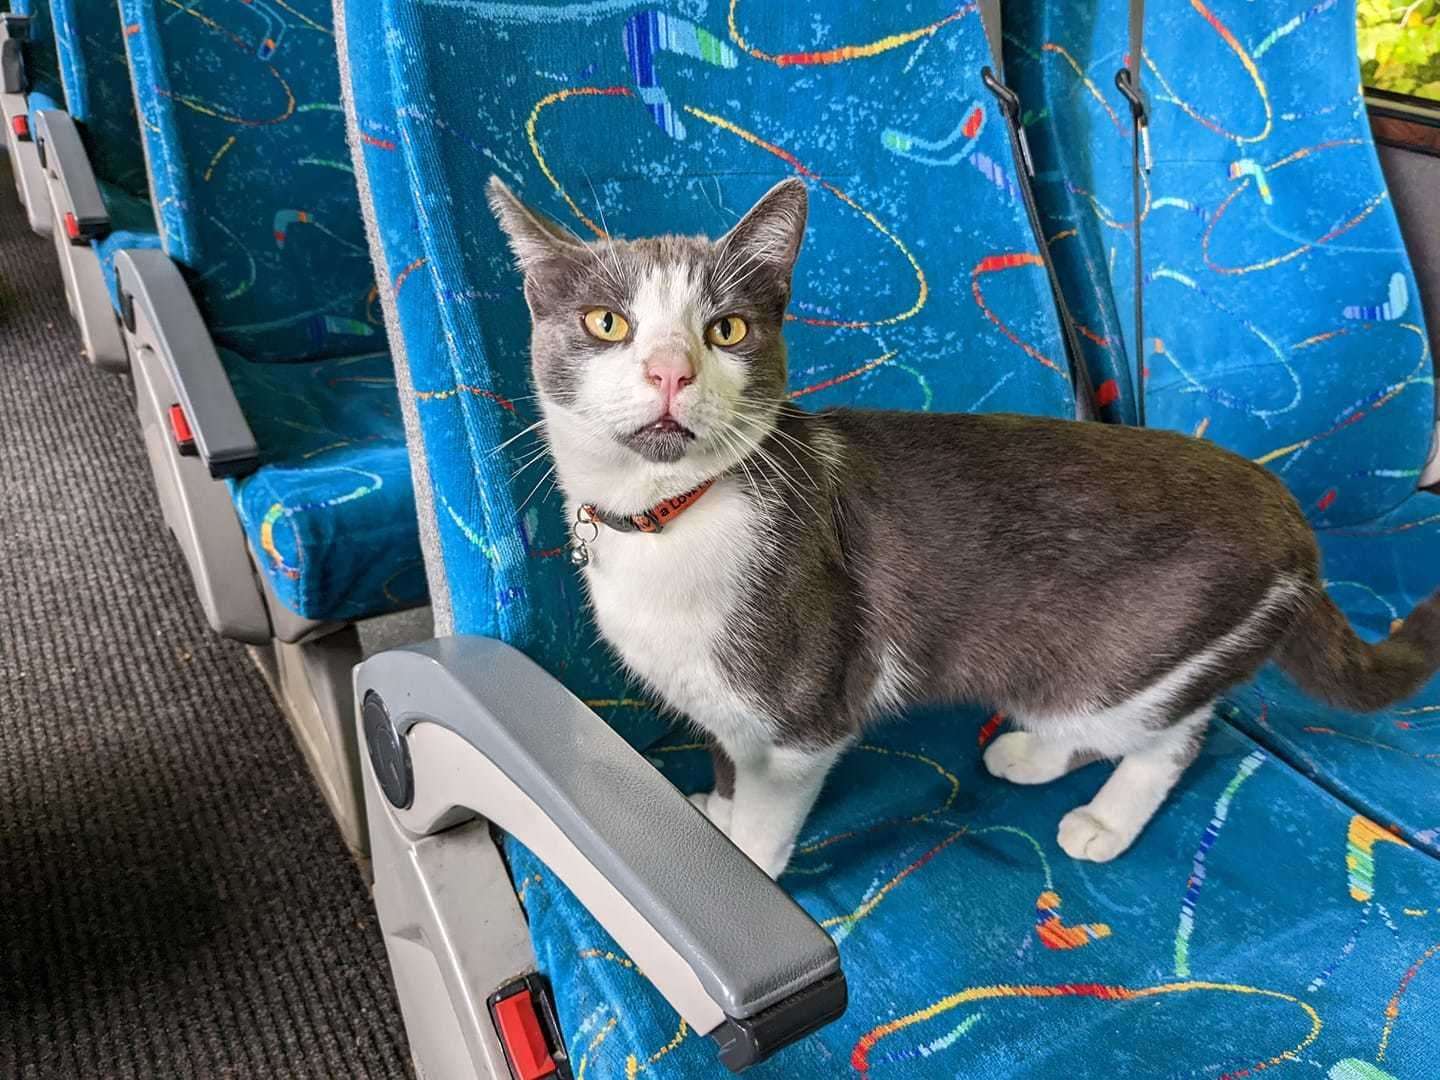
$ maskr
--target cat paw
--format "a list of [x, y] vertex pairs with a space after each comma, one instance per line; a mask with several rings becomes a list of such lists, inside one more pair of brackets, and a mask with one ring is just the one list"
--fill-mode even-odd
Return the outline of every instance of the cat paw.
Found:
[[692, 793], [688, 798], [720, 831], [728, 835], [733, 812], [733, 802], [731, 798], [719, 796], [715, 791]]
[[1135, 834], [1122, 833], [1099, 819], [1086, 806], [1069, 811], [1060, 821], [1057, 840], [1060, 847], [1068, 855], [1078, 860], [1097, 862], [1108, 862], [1124, 852], [1134, 842]]
[[1024, 731], [1012, 731], [1000, 735], [992, 741], [983, 756], [984, 765], [991, 775], [1018, 784], [1032, 785], [1046, 783], [1058, 778], [1066, 773], [1070, 755]]

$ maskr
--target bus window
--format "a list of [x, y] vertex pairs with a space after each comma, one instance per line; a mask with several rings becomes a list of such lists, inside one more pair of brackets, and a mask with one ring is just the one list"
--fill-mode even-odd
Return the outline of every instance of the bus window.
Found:
[[1440, 101], [1440, 0], [1359, 0], [1357, 7], [1357, 33], [1363, 83], [1366, 87], [1394, 94]]

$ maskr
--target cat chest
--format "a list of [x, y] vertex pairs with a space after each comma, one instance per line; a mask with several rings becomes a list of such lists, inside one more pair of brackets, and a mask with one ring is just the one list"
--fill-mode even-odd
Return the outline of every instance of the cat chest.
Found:
[[747, 565], [753, 554], [753, 539], [724, 505], [718, 505], [707, 515], [698, 506], [658, 535], [603, 533], [585, 575], [592, 604], [602, 635], [630, 669], [650, 684], [671, 705], [707, 727], [732, 722], [737, 712], [748, 712], [743, 693], [719, 661], [736, 610], [747, 601]]

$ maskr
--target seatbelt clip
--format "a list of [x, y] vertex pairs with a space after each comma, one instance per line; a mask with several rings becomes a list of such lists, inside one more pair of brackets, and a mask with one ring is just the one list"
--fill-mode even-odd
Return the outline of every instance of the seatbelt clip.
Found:
[[1149, 103], [1144, 91], [1136, 84], [1128, 67], [1122, 67], [1116, 72], [1115, 81], [1117, 88], [1129, 103], [1136, 136], [1141, 140], [1144, 168], [1147, 173], [1151, 171], [1153, 163], [1149, 132]]
[[1000, 80], [989, 66], [984, 66], [981, 73], [983, 82], [996, 98], [1001, 112], [1015, 136], [1020, 148], [1021, 164], [1028, 176], [1033, 178], [1036, 174], [1033, 161], [1023, 127], [1020, 122], [1021, 112], [1021, 103], [1017, 94]]

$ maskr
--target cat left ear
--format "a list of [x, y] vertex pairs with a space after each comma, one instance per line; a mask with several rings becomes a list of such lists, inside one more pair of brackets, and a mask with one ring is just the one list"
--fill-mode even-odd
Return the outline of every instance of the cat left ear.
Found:
[[802, 180], [792, 177], [773, 186], [718, 243], [723, 265], [769, 268], [788, 282], [802, 243], [808, 211], [808, 192]]
[[492, 176], [487, 186], [488, 202], [502, 230], [506, 235], [520, 269], [527, 273], [542, 263], [558, 258], [574, 258], [582, 248], [559, 224], [523, 203], [498, 176]]

